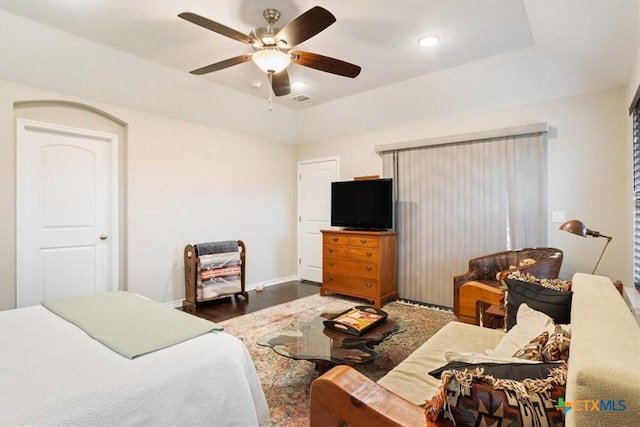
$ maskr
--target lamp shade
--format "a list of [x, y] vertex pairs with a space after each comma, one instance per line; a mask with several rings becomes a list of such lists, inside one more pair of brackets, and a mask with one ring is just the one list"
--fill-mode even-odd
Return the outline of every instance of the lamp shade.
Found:
[[278, 50], [272, 49], [265, 49], [255, 52], [252, 56], [253, 61], [260, 69], [266, 73], [270, 73], [277, 74], [286, 68], [291, 62], [291, 57], [287, 54]]
[[561, 225], [559, 229], [579, 236], [586, 237], [587, 235], [587, 228], [584, 223], [576, 219], [567, 221]]
[[606, 243], [600, 256], [592, 272], [594, 275], [608, 246], [612, 239], [612, 237], [601, 234], [600, 232], [591, 230], [586, 227], [585, 224], [578, 220], [573, 219], [562, 224], [559, 228], [560, 230], [584, 237], [588, 235], [594, 237], [602, 237], [607, 239], [607, 243]]

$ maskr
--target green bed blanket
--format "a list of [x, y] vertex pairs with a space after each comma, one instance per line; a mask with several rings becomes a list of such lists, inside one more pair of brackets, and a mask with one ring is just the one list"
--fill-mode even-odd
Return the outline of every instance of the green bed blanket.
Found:
[[141, 296], [122, 291], [72, 297], [63, 299], [42, 301], [42, 305], [57, 315], [79, 327], [90, 336], [116, 352], [130, 359], [171, 346], [214, 330], [223, 330], [223, 327], [209, 321], [166, 306]]

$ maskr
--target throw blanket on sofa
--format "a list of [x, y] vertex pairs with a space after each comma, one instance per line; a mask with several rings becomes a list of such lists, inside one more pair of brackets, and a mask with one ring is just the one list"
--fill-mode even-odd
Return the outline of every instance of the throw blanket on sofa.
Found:
[[130, 359], [164, 348], [171, 346], [214, 330], [224, 330], [214, 323], [165, 306], [144, 297], [126, 292], [119, 291], [92, 295], [73, 297], [51, 301], [43, 301], [42, 305], [54, 313], [77, 326], [95, 339], [116, 352]]

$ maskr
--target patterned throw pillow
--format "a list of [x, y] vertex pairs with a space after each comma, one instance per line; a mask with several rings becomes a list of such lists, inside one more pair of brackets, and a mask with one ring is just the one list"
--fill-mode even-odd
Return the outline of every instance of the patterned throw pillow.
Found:
[[563, 329], [561, 325], [556, 325], [554, 331], [549, 338], [547, 342], [542, 349], [542, 357], [545, 362], [549, 362], [561, 360], [567, 361], [569, 357], [569, 352], [571, 338], [570, 333]]
[[542, 354], [544, 346], [546, 345], [549, 339], [549, 334], [546, 330], [537, 337], [532, 340], [522, 348], [515, 352], [513, 355], [514, 358], [525, 359], [535, 361], [543, 361], [543, 354]]
[[558, 425], [564, 423], [564, 411], [555, 407], [559, 398], [565, 395], [567, 367], [563, 361], [558, 368], [552, 369], [550, 375], [544, 379], [528, 379], [521, 381], [495, 378], [484, 374], [482, 369], [458, 371], [446, 371], [442, 373], [442, 384], [432, 399], [426, 401], [426, 419], [435, 423], [439, 418], [451, 420], [456, 426], [477, 426], [481, 425], [526, 426]]

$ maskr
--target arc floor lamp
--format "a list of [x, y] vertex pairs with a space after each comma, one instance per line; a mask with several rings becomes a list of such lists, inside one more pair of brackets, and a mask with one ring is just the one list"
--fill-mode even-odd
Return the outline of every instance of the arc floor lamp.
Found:
[[577, 235], [584, 237], [589, 236], [606, 238], [607, 241], [597, 262], [593, 270], [592, 274], [595, 274], [601, 260], [608, 246], [612, 239], [612, 237], [601, 234], [600, 232], [591, 230], [586, 227], [584, 223], [579, 220], [573, 219], [575, 220], [570, 220], [562, 224], [559, 229]]

